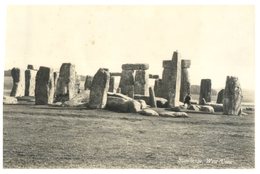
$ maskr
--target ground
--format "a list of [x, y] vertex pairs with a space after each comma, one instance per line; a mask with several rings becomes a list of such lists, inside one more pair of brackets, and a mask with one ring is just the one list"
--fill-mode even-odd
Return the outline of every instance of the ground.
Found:
[[117, 113], [104, 110], [88, 110], [84, 108], [65, 108], [44, 106], [26, 105], [3, 105], [3, 162], [4, 168], [254, 168], [254, 114], [250, 114], [246, 116], [233, 116], [201, 114], [189, 114], [190, 118], [166, 118], [160, 117], [142, 116], [138, 114], [122, 113]]

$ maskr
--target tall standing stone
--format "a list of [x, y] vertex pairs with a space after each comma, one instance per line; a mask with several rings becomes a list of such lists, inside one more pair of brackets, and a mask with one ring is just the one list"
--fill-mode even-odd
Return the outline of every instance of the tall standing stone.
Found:
[[129, 92], [133, 89], [134, 83], [134, 70], [122, 70], [122, 72], [120, 80], [119, 86], [121, 89], [121, 93], [125, 95], [128, 95], [129, 97]]
[[149, 95], [149, 75], [146, 70], [137, 70], [135, 74], [134, 91], [135, 94], [139, 94], [147, 96]]
[[163, 61], [163, 69], [164, 67], [162, 78], [162, 85], [163, 83], [162, 90], [162, 97], [167, 99], [169, 107], [174, 107], [178, 105], [179, 105], [180, 91], [181, 73], [181, 64], [179, 60], [178, 54], [179, 53], [175, 51], [173, 54], [172, 60], [169, 60]]
[[54, 86], [53, 71], [51, 68], [47, 67], [43, 67], [41, 66], [38, 71], [36, 75], [35, 95], [35, 104], [38, 105], [45, 105], [53, 103], [54, 91]]
[[93, 79], [91, 87], [90, 96], [89, 107], [93, 109], [102, 108], [103, 108], [106, 106], [107, 98], [107, 94], [109, 87], [110, 75], [107, 69], [101, 68], [100, 68], [95, 75]]
[[71, 99], [78, 93], [77, 78], [76, 72], [75, 69], [75, 65], [74, 65], [70, 63], [63, 63], [60, 69], [59, 76], [57, 83], [56, 92], [56, 96], [55, 100], [56, 102], [61, 101], [66, 101]]
[[216, 103], [223, 104], [224, 94], [224, 89], [223, 89], [219, 91], [218, 94]]
[[14, 68], [11, 70], [11, 74], [13, 79], [13, 85], [10, 95], [11, 96], [17, 97], [18, 96], [24, 96], [25, 92], [25, 75], [24, 71], [18, 68]]
[[109, 88], [109, 92], [115, 92], [115, 78], [112, 76], [110, 76]]
[[154, 91], [155, 90], [151, 87], [149, 87], [149, 99], [151, 107], [155, 107], [156, 109], [157, 106], [156, 99]]
[[162, 91], [162, 88], [163, 84], [162, 83], [162, 79], [157, 79], [154, 81], [155, 85], [154, 83], [154, 88], [155, 96], [158, 97], [162, 97], [162, 93], [161, 95]]
[[237, 77], [229, 76], [227, 76], [225, 89], [224, 92], [223, 109], [223, 113], [229, 115], [240, 115], [241, 113], [241, 104], [243, 96], [242, 95], [242, 90], [239, 81]]
[[89, 89], [90, 90], [92, 84], [93, 76], [91, 76], [87, 75], [85, 80], [84, 87], [85, 90]]
[[204, 98], [206, 102], [211, 102], [211, 79], [203, 79], [201, 80], [200, 89], [200, 93], [199, 104], [203, 104], [203, 100], [202, 99]]
[[25, 72], [25, 96], [35, 96], [35, 81], [37, 72], [36, 70], [28, 69]]
[[190, 60], [181, 60], [181, 80], [180, 95], [180, 99], [178, 99], [182, 102], [184, 102], [185, 97], [189, 94], [190, 94], [190, 81], [188, 68], [190, 68], [191, 62]]

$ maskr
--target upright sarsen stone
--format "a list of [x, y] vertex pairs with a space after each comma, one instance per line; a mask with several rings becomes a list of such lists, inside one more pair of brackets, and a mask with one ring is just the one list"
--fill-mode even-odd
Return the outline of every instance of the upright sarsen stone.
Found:
[[121, 93], [125, 95], [128, 95], [129, 97], [129, 93], [131, 92], [132, 89], [133, 91], [134, 81], [134, 70], [122, 70], [121, 78], [120, 79], [119, 88], [121, 88]]
[[240, 115], [241, 113], [241, 104], [243, 96], [242, 95], [242, 90], [239, 81], [237, 77], [229, 76], [227, 76], [225, 89], [224, 92], [223, 109], [223, 113], [229, 115]]
[[189, 75], [188, 68], [190, 68], [191, 61], [189, 60], [181, 60], [181, 80], [180, 95], [180, 99], [178, 99], [182, 102], [184, 102], [185, 97], [189, 94], [190, 94], [190, 80]]
[[75, 69], [75, 65], [74, 65], [70, 63], [63, 63], [60, 69], [59, 76], [57, 83], [56, 90], [56, 96], [55, 101], [57, 102], [62, 101], [66, 101], [72, 99], [78, 92], [77, 77]]
[[161, 95], [162, 91], [162, 88], [163, 84], [162, 83], [162, 79], [157, 79], [153, 82], [155, 83], [154, 86], [154, 92], [156, 97], [162, 97], [162, 93]]
[[28, 69], [25, 72], [25, 96], [35, 96], [35, 83], [37, 71], [36, 70]]
[[203, 79], [201, 80], [200, 89], [200, 93], [199, 104], [203, 104], [203, 98], [204, 98], [206, 102], [211, 102], [211, 79]]
[[22, 70], [18, 68], [13, 68], [11, 71], [11, 75], [13, 79], [13, 85], [10, 95], [11, 96], [17, 97], [18, 96], [24, 96], [25, 92], [25, 72]]
[[85, 80], [84, 87], [85, 90], [89, 89], [90, 90], [92, 84], [93, 76], [91, 76], [87, 75]]
[[108, 91], [111, 92], [115, 92], [115, 80], [114, 76], [110, 76], [109, 89]]
[[149, 75], [146, 70], [137, 70], [135, 74], [134, 91], [135, 94], [139, 94], [147, 96], [149, 96]]
[[219, 91], [218, 94], [216, 103], [223, 104], [224, 94], [224, 89], [223, 89]]
[[45, 105], [53, 103], [54, 90], [54, 86], [53, 71], [51, 68], [47, 67], [43, 67], [41, 66], [38, 71], [36, 75], [35, 95], [35, 104], [38, 105]]
[[110, 74], [107, 69], [101, 68], [100, 68], [95, 75], [93, 79], [91, 87], [90, 96], [89, 107], [93, 109], [102, 108], [103, 108], [106, 106], [107, 98], [107, 93], [109, 88]]

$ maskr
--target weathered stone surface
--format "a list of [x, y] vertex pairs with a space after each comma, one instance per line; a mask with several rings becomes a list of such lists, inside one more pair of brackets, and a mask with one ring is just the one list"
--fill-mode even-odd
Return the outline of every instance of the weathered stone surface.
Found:
[[155, 82], [154, 87], [155, 96], [158, 97], [162, 96], [162, 88], [163, 84], [162, 83], [162, 79], [157, 79], [153, 82]]
[[149, 64], [123, 64], [122, 66], [122, 70], [145, 70], [149, 69]]
[[153, 88], [151, 87], [149, 87], [149, 97], [150, 105], [151, 107], [155, 107], [156, 109], [157, 106], [156, 99]]
[[109, 72], [102, 68], [100, 68], [95, 75], [93, 79], [91, 87], [90, 96], [89, 107], [94, 109], [99, 108], [105, 108], [107, 101], [107, 94], [109, 86], [110, 76]]
[[153, 109], [147, 108], [146, 109], [142, 109], [139, 113], [142, 115], [151, 116], [159, 116], [159, 114], [155, 111]]
[[18, 102], [16, 98], [15, 97], [5, 96], [3, 98], [3, 104], [17, 104]]
[[159, 75], [157, 75], [149, 74], [149, 78], [154, 79], [159, 79]]
[[227, 115], [240, 115], [241, 113], [241, 103], [243, 98], [242, 94], [242, 90], [238, 79], [237, 77], [229, 76], [227, 76], [226, 80], [226, 84], [224, 92], [223, 109], [223, 113]]
[[162, 96], [159, 96], [167, 99], [169, 107], [173, 107], [179, 105], [180, 91], [181, 73], [181, 65], [180, 61], [178, 57], [178, 53], [174, 51], [173, 56], [171, 62], [168, 61], [167, 66], [165, 66], [165, 61], [162, 63], [164, 63], [164, 67], [162, 79], [162, 85], [163, 83], [162, 90]]
[[75, 65], [74, 65], [70, 63], [63, 63], [60, 69], [59, 73], [59, 77], [57, 83], [56, 90], [55, 94], [56, 94], [55, 102], [62, 101], [67, 101], [73, 98], [78, 92], [77, 77], [75, 69]]
[[29, 64], [27, 65], [27, 69], [33, 70], [34, 69], [33, 65]]
[[117, 88], [116, 91], [117, 93], [121, 93], [121, 88]]
[[123, 70], [122, 73], [120, 81], [119, 86], [121, 89], [121, 93], [127, 95], [129, 95], [129, 90], [133, 90], [132, 89], [134, 85], [134, 71], [132, 70]]
[[203, 104], [202, 101], [203, 103], [202, 99], [204, 98], [206, 102], [211, 102], [211, 79], [203, 79], [201, 80], [200, 89], [200, 93], [199, 104]]
[[192, 104], [190, 105], [189, 105], [187, 109], [189, 110], [200, 111], [200, 107], [198, 105]]
[[184, 112], [177, 112], [163, 111], [165, 112], [161, 112], [160, 111], [159, 116], [164, 117], [171, 117], [175, 118], [179, 117], [180, 119], [180, 117], [184, 118], [188, 117], [188, 114]]
[[35, 104], [38, 105], [45, 105], [53, 103], [54, 90], [54, 86], [53, 71], [51, 68], [41, 66], [38, 71], [36, 75], [35, 95]]
[[119, 72], [111, 72], [110, 74], [110, 78], [112, 76], [121, 76], [123, 74]]
[[182, 102], [184, 102], [185, 97], [189, 94], [190, 94], [190, 81], [188, 69], [190, 66], [190, 60], [182, 60], [181, 63], [182, 67], [181, 74], [181, 81], [180, 92], [180, 96], [179, 100]]
[[84, 87], [85, 90], [89, 89], [90, 90], [92, 84], [93, 78], [93, 76], [91, 76], [87, 75], [85, 80]]
[[111, 92], [115, 92], [115, 78], [112, 76], [110, 76], [109, 89], [108, 91]]
[[163, 60], [163, 68], [172, 68], [173, 64], [172, 65], [172, 60]]
[[223, 112], [223, 104], [209, 103], [206, 104], [212, 107], [213, 107], [214, 111], [217, 112]]
[[85, 90], [83, 91], [75, 96], [75, 97], [68, 101], [66, 101], [64, 102], [64, 106], [76, 107], [79, 106], [86, 106], [87, 103], [89, 103], [90, 94], [90, 90]]
[[214, 113], [214, 108], [211, 106], [206, 105], [202, 105], [201, 107], [200, 105], [200, 111], [211, 113]]
[[135, 74], [134, 91], [135, 94], [139, 94], [148, 96], [149, 94], [149, 77], [148, 72], [147, 72], [144, 70], [137, 70]]
[[218, 94], [216, 103], [223, 104], [224, 96], [224, 89], [223, 89], [219, 91]]
[[53, 72], [53, 80], [54, 88], [53, 86], [54, 90], [54, 100], [56, 98], [56, 94], [57, 82], [58, 80], [59, 72]]
[[166, 108], [168, 105], [168, 100], [160, 97], [156, 97], [156, 99], [157, 107], [162, 108]]
[[22, 70], [18, 68], [14, 68], [11, 70], [11, 74], [13, 79], [13, 85], [10, 95], [11, 96], [17, 97], [18, 96], [24, 96], [25, 92], [25, 72]]
[[141, 109], [144, 109], [148, 107], [145, 101], [143, 100], [137, 100], [141, 105]]
[[108, 95], [106, 107], [109, 111], [110, 110], [118, 112], [122, 112], [135, 113], [141, 110], [141, 104], [137, 101], [136, 101], [129, 97], [125, 95], [116, 93], [109, 93], [108, 91]]
[[37, 72], [36, 70], [28, 69], [25, 72], [25, 94], [23, 95], [28, 96], [35, 96], [35, 81]]

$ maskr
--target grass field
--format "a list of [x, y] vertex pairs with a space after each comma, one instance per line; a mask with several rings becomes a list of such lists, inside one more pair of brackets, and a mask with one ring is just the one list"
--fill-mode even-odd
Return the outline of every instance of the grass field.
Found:
[[43, 106], [27, 105], [4, 105], [3, 110], [3, 162], [4, 168], [254, 168], [254, 113], [243, 117], [233, 116], [198, 114], [189, 114], [191, 118], [169, 118], [142, 116], [138, 114], [126, 114], [116, 113], [104, 110], [87, 110], [83, 108], [63, 108]]

